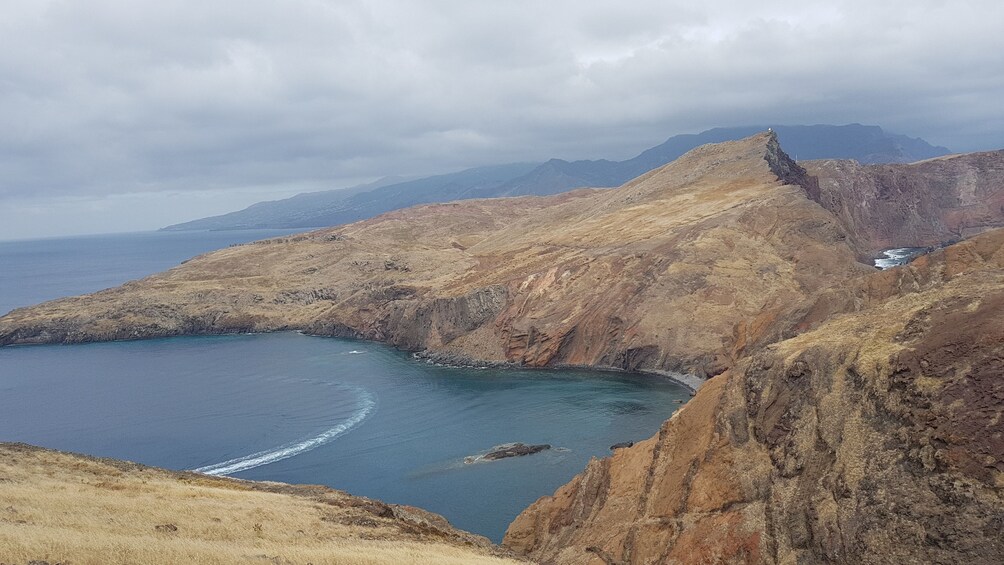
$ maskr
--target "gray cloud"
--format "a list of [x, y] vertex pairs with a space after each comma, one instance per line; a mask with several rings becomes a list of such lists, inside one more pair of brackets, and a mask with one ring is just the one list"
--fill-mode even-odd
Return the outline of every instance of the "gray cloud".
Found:
[[[871, 123], [963, 151], [1004, 147], [1004, 46], [1004, 4], [993, 1], [718, 2], [704, 8], [691, 2], [451, 1], [411, 2], [293, 0], [61, 1], [5, 1], [0, 26], [0, 237], [45, 233], [45, 223], [60, 224], [62, 231], [126, 228], [118, 214], [134, 205], [130, 226], [148, 227], [234, 209], [264, 197], [282, 197], [302, 190], [331, 188], [389, 174], [430, 174], [481, 164], [550, 158], [628, 157], [672, 135], [716, 126], [761, 123]], [[55, 214], [85, 201], [92, 215]], [[34, 210], [33, 230], [23, 226], [26, 210]]]

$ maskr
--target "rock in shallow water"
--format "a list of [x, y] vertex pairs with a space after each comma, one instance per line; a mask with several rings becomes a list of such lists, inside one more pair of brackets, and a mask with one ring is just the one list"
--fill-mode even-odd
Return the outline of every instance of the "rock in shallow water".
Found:
[[551, 448], [550, 444], [538, 444], [528, 445], [520, 442], [497, 445], [483, 455], [469, 457], [465, 458], [465, 463], [472, 463], [484, 460], [490, 461], [507, 458], [534, 454]]

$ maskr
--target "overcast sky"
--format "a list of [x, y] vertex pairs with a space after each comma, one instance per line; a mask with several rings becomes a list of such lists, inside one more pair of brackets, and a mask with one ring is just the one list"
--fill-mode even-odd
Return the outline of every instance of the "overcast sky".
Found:
[[1004, 148], [1004, 1], [722, 1], [704, 5], [691, 1], [549, 1], [154, 0], [0, 0], [0, 239], [150, 229], [304, 191], [343, 187], [385, 176], [441, 173], [484, 164], [564, 158], [627, 158], [678, 133], [694, 133], [714, 126], [866, 122], [960, 151]]

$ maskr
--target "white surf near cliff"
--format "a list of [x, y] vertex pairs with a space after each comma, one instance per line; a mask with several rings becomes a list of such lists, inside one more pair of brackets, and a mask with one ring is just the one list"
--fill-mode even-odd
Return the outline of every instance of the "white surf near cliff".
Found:
[[928, 249], [924, 248], [895, 248], [883, 251], [885, 257], [874, 259], [874, 266], [880, 269], [884, 270], [905, 264], [914, 258], [925, 253]]

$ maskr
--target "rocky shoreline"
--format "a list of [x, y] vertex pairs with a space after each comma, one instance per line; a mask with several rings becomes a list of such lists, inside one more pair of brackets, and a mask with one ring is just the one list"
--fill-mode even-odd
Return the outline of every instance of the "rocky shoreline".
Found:
[[414, 359], [424, 361], [438, 366], [460, 368], [480, 369], [499, 368], [529, 368], [515, 362], [507, 361], [492, 361], [477, 359], [460, 354], [449, 352], [439, 352], [428, 350], [423, 350], [411, 353]]
[[630, 370], [606, 365], [560, 364], [542, 367], [528, 366], [513, 362], [505, 361], [491, 361], [476, 359], [463, 355], [451, 352], [439, 352], [427, 350], [412, 353], [412, 358], [440, 366], [460, 368], [483, 369], [520, 369], [545, 371], [552, 370], [585, 370], [599, 372], [630, 373], [655, 376], [669, 380], [686, 388], [694, 395], [707, 380], [693, 375], [674, 372], [649, 369]]

